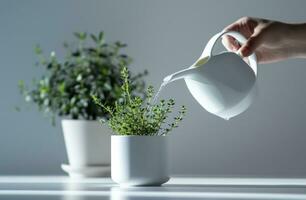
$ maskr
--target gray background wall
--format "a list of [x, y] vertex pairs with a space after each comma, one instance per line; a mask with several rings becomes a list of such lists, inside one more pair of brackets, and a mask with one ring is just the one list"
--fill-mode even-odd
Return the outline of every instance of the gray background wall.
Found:
[[[197, 0], [165, 0], [145, 1], [137, 0], [121, 1], [117, 0], [101, 1], [93, 0], [83, 1], [79, 0], [73, 1], [63, 0], [51, 1], [29, 0], [28, 1], [2, 0], [0, 4], [0, 120], [0, 174], [62, 174], [59, 164], [67, 162], [60, 126], [53, 128], [48, 121], [32, 106], [27, 106], [19, 94], [16, 86], [19, 79], [30, 80], [41, 73], [41, 69], [33, 67], [36, 58], [32, 51], [34, 44], [40, 43], [47, 53], [55, 49], [58, 55], [62, 55], [61, 41], [73, 41], [71, 32], [78, 31], [97, 32], [104, 29], [108, 41], [120, 40], [130, 44], [126, 52], [134, 58], [133, 71], [150, 70], [150, 75], [146, 80], [157, 88], [164, 76], [192, 63], [200, 54], [207, 40], [226, 25], [242, 16], [255, 16], [281, 20], [289, 22], [306, 22], [306, 1], [288, 1], [272, 0], [268, 1], [216, 0], [205, 1]], [[259, 66], [259, 96], [248, 111], [229, 121], [224, 121], [204, 111], [189, 94], [182, 80], [167, 87], [162, 95], [176, 97], [178, 104], [188, 105], [188, 116], [180, 128], [173, 132], [171, 150], [172, 174], [181, 174], [267, 176], [306, 176], [306, 120], [305, 115], [306, 60], [290, 60], [279, 63]], [[15, 105], [28, 108], [18, 113], [13, 110]]]

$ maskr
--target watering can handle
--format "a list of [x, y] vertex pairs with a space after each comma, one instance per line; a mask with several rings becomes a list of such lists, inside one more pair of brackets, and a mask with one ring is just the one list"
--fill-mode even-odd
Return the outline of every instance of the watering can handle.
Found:
[[[247, 39], [241, 34], [239, 32], [231, 31], [223, 31], [219, 33], [218, 33], [211, 38], [208, 42], [200, 58], [200, 59], [206, 57], [211, 57], [212, 55], [213, 48], [215, 45], [217, 40], [223, 36], [224, 35], [229, 35], [236, 39], [239, 43], [243, 44], [246, 43]], [[252, 53], [248, 58], [250, 66], [253, 70], [256, 76], [257, 76], [258, 72], [257, 67], [257, 59], [255, 53]]]

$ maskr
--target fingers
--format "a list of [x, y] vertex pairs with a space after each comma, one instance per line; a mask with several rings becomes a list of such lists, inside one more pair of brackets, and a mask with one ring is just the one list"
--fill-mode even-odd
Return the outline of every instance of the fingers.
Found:
[[222, 42], [227, 49], [231, 51], [236, 51], [238, 50], [240, 54], [244, 57], [251, 55], [262, 43], [263, 41], [263, 35], [264, 25], [262, 25], [266, 23], [260, 23], [260, 20], [255, 18], [246, 17], [242, 17], [235, 22], [231, 24], [224, 29], [226, 31], [236, 31], [240, 33], [246, 37], [247, 38], [247, 42], [240, 47], [240, 46], [237, 41], [233, 38], [229, 36], [224, 36], [222, 40]]
[[[230, 51], [237, 51], [240, 47], [239, 43], [232, 37], [226, 35], [222, 37], [222, 42], [225, 48]], [[242, 19], [240, 19], [226, 27], [223, 31], [235, 31], [240, 32], [240, 20]]]
[[241, 24], [240, 20], [237, 20], [237, 21], [231, 24], [224, 28], [224, 31], [239, 31]]
[[264, 37], [264, 32], [262, 28], [256, 28], [253, 34], [247, 41], [239, 50], [240, 54], [244, 57], [246, 57], [250, 55], [255, 52], [256, 49], [263, 43]]
[[[224, 31], [235, 31], [240, 33], [243, 35], [247, 38], [248, 38], [251, 36], [252, 32], [250, 31], [250, 27], [249, 27], [252, 20], [252, 18], [247, 17], [243, 17], [239, 19], [225, 28], [224, 27]], [[237, 40], [230, 36], [223, 36], [222, 38], [222, 42], [226, 49], [230, 51], [237, 51], [240, 49], [240, 45]]]
[[240, 47], [239, 43], [232, 37], [230, 36], [223, 36], [222, 39], [222, 43], [227, 50], [230, 51], [238, 51]]
[[240, 18], [231, 24], [229, 25], [225, 28], [223, 29], [226, 31], [241, 31], [241, 27], [248, 25], [251, 21], [254, 21], [254, 18], [248, 17], [244, 17]]

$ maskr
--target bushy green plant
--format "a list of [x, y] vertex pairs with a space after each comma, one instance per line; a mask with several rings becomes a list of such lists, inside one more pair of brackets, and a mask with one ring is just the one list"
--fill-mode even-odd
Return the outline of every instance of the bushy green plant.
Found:
[[[75, 33], [78, 43], [78, 47], [66, 43], [64, 46], [68, 54], [61, 63], [57, 58], [53, 51], [49, 58], [44, 57], [41, 49], [38, 45], [34, 50], [39, 57], [39, 61], [37, 64], [44, 67], [47, 72], [37, 81], [34, 82], [31, 90], [20, 80], [19, 87], [21, 92], [24, 96], [26, 101], [31, 101], [38, 105], [39, 109], [47, 113], [51, 113], [53, 117], [57, 115], [77, 119], [95, 120], [99, 117], [109, 118], [109, 113], [104, 110], [97, 109], [95, 103], [91, 100], [91, 95], [98, 94], [102, 102], [108, 105], [113, 106], [115, 102], [120, 102], [122, 98], [122, 92], [120, 88], [122, 81], [120, 78], [120, 64], [129, 65], [131, 62], [131, 58], [124, 54], [119, 51], [127, 45], [121, 43], [121, 42], [105, 43], [103, 31], [96, 35], [90, 34], [92, 45], [84, 44], [89, 36], [85, 33]], [[131, 76], [131, 85], [130, 83], [131, 96], [144, 94], [144, 83], [142, 79], [146, 72]]]
[[[129, 79], [129, 74], [127, 68], [123, 67], [121, 74], [123, 81], [121, 88], [122, 91], [123, 101], [116, 101], [114, 107], [103, 103], [100, 98], [94, 95], [92, 97], [95, 103], [105, 111], [109, 113], [110, 115], [108, 122], [109, 127], [113, 130], [114, 134], [121, 135], [145, 135], [149, 136], [160, 135], [165, 135], [169, 133], [172, 129], [178, 127], [179, 122], [182, 121], [183, 117], [186, 112], [185, 106], [181, 106], [181, 108], [177, 116], [175, 117], [173, 122], [167, 124], [166, 120], [172, 112], [174, 107], [175, 103], [173, 99], [166, 100], [162, 99], [157, 103], [152, 102], [154, 94], [154, 90], [152, 86], [149, 86], [147, 90], [147, 94], [145, 99], [138, 96], [132, 97], [131, 94], [131, 82]], [[106, 121], [102, 121], [103, 123]]]

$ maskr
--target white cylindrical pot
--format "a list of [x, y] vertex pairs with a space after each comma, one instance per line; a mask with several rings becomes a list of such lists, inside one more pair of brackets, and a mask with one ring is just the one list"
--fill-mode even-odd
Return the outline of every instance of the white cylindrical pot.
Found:
[[118, 183], [122, 186], [151, 186], [160, 185], [168, 181], [169, 179], [168, 154], [167, 145], [168, 136], [126, 136], [112, 135], [111, 138], [111, 176], [114, 182]]
[[105, 125], [101, 125], [98, 121], [78, 120], [72, 120], [64, 119], [62, 121], [62, 125], [65, 143], [70, 167], [74, 169], [86, 169], [88, 172], [89, 167], [96, 168], [100, 166], [110, 166], [110, 146], [111, 130]]

